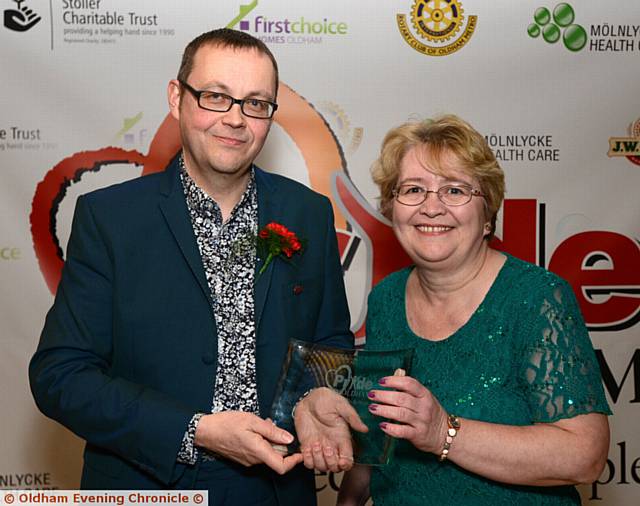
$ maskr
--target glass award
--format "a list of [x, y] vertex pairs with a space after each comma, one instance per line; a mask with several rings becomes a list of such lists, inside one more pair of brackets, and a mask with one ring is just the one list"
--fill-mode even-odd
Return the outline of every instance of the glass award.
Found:
[[[292, 340], [289, 345], [287, 354], [271, 411], [271, 418], [277, 426], [288, 431], [295, 436], [296, 432], [292, 411], [297, 402], [312, 388], [327, 387], [348, 400], [369, 429], [367, 433], [352, 432], [352, 438], [355, 462], [359, 464], [374, 465], [383, 465], [388, 463], [392, 457], [395, 444], [395, 440], [382, 431], [378, 425], [385, 419], [371, 413], [367, 408], [371, 402], [367, 395], [370, 390], [383, 390], [388, 389], [378, 383], [381, 377], [397, 375], [401, 371], [409, 376], [414, 349], [407, 349], [388, 351], [374, 351], [355, 349], [342, 349], [323, 346], [299, 340]], [[289, 453], [299, 450], [299, 443], [297, 439], [286, 448]]]

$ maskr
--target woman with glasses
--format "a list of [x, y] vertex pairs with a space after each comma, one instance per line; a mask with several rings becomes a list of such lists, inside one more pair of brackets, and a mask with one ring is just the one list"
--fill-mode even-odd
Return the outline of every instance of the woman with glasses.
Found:
[[345, 476], [338, 500], [341, 506], [362, 504], [372, 495], [375, 506], [441, 504], [472, 505], [552, 505], [581, 504], [574, 484], [594, 482], [604, 467], [609, 445], [608, 408], [593, 347], [570, 285], [554, 274], [490, 247], [504, 193], [504, 174], [482, 135], [457, 116], [444, 116], [437, 119], [407, 123], [388, 132], [373, 170], [373, 177], [380, 190], [380, 212], [391, 220], [398, 241], [415, 264], [388, 276], [372, 290], [368, 303], [366, 350], [415, 349], [411, 377], [382, 377], [379, 387], [369, 392], [371, 414], [379, 416], [381, 430], [398, 439], [393, 461], [385, 466], [371, 468], [356, 466]]

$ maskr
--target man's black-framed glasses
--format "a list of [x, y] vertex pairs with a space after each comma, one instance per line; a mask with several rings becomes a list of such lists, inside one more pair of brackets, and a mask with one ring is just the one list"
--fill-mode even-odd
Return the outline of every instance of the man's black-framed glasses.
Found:
[[485, 197], [479, 190], [467, 185], [446, 185], [441, 187], [437, 190], [429, 190], [420, 185], [412, 184], [404, 184], [393, 190], [393, 195], [397, 201], [401, 204], [409, 206], [416, 206], [420, 205], [426, 200], [429, 193], [435, 193], [440, 201], [447, 206], [460, 206], [469, 203], [474, 196]]
[[270, 119], [276, 111], [278, 106], [276, 103], [253, 98], [237, 99], [224, 93], [206, 90], [197, 90], [182, 80], [177, 81], [196, 98], [199, 107], [206, 110], [216, 112], [226, 112], [230, 110], [235, 103], [240, 106], [242, 113], [246, 116], [259, 119]]

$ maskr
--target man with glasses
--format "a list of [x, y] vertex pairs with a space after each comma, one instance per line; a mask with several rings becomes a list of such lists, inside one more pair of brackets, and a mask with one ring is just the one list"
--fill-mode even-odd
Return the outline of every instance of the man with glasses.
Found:
[[[306, 505], [315, 503], [314, 474], [300, 466], [301, 454], [285, 456], [273, 448], [290, 443], [293, 437], [267, 420], [289, 339], [303, 339], [331, 346], [350, 347], [353, 343], [330, 202], [297, 182], [260, 170], [253, 163], [264, 144], [277, 108], [278, 72], [274, 56], [260, 40], [242, 32], [222, 28], [199, 36], [187, 46], [177, 78], [168, 85], [169, 110], [178, 123], [183, 149], [165, 171], [79, 197], [62, 280], [30, 367], [32, 391], [40, 409], [87, 441], [81, 487], [91, 489], [208, 488], [210, 504]], [[272, 232], [290, 242], [275, 256], [260, 252], [259, 243]]]

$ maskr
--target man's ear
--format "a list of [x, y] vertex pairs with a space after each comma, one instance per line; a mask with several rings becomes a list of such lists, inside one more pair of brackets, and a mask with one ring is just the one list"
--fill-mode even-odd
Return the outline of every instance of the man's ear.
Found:
[[181, 90], [180, 83], [174, 79], [169, 82], [167, 90], [167, 97], [171, 115], [177, 120], [179, 120], [180, 112]]

